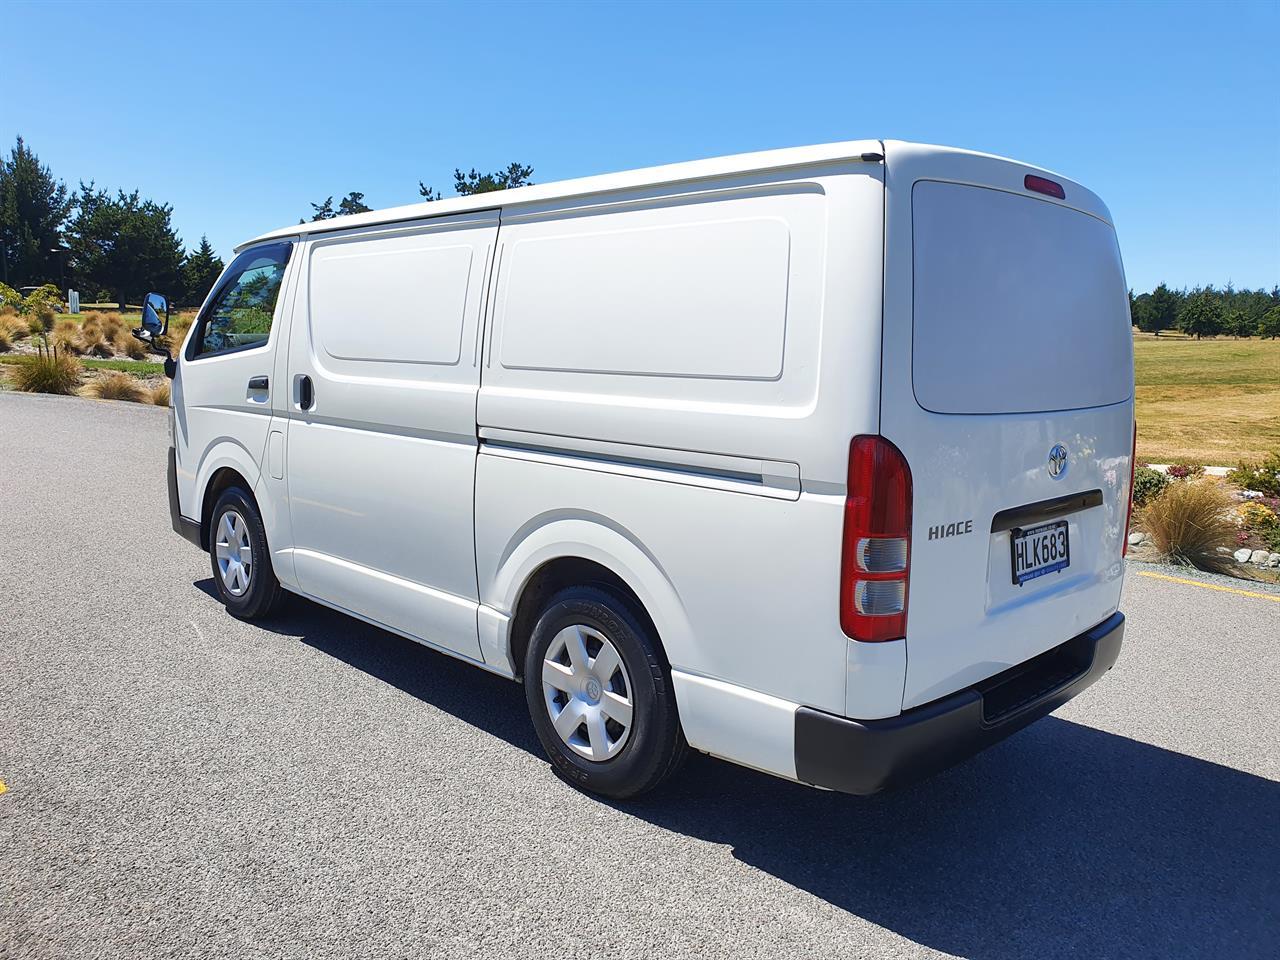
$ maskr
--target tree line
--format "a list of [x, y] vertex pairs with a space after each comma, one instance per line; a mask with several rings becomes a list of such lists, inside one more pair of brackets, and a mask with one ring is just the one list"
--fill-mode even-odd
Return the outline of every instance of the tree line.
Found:
[[[533, 167], [513, 162], [506, 169], [489, 173], [480, 173], [474, 168], [466, 173], [455, 167], [454, 191], [457, 196], [465, 196], [532, 185]], [[372, 209], [363, 202], [365, 193], [353, 191], [342, 198], [335, 208], [332, 194], [320, 203], [312, 203], [311, 222], [327, 220], [335, 217], [367, 212]], [[443, 200], [443, 194], [419, 180], [419, 195], [426, 201]], [[299, 224], [308, 222], [306, 217], [299, 220]]]
[[1237, 338], [1255, 336], [1273, 339], [1280, 337], [1280, 285], [1269, 290], [1237, 290], [1230, 282], [1222, 290], [1210, 285], [1187, 290], [1174, 290], [1162, 282], [1153, 291], [1135, 296], [1132, 289], [1129, 293], [1131, 321], [1142, 331], [1157, 335], [1166, 330], [1177, 330], [1200, 339], [1204, 336], [1229, 336]]
[[[83, 181], [71, 191], [19, 136], [7, 157], [0, 155], [0, 283], [16, 289], [54, 283], [64, 294], [68, 288], [79, 288], [86, 302], [138, 303], [149, 290], [165, 291], [176, 305], [200, 304], [225, 267], [204, 235], [195, 249], [187, 250], [172, 223], [172, 206], [143, 197], [139, 191], [108, 190]], [[455, 192], [465, 195], [530, 184], [533, 167], [512, 163], [506, 170], [490, 173], [455, 171]], [[352, 192], [334, 205], [332, 196], [313, 206], [312, 222], [369, 210], [362, 193]], [[440, 199], [442, 194], [419, 183], [419, 194], [426, 200]]]
[[172, 207], [124, 190], [110, 191], [82, 181], [71, 191], [19, 136], [8, 157], [0, 156], [0, 281], [13, 289], [53, 283], [64, 293], [70, 287], [80, 287], [85, 301], [115, 302], [123, 309], [127, 302], [137, 302], [151, 289], [165, 290], [177, 304], [200, 303], [225, 266], [204, 236], [195, 249], [187, 251], [171, 222]]

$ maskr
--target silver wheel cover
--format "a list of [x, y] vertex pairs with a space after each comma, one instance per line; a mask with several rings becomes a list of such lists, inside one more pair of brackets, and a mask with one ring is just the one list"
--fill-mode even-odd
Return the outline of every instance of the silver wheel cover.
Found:
[[232, 597], [243, 597], [250, 587], [253, 571], [253, 559], [247, 521], [236, 509], [228, 509], [220, 515], [215, 526], [214, 543], [214, 552], [223, 587]]
[[542, 683], [545, 705], [553, 726], [563, 742], [577, 754], [590, 761], [599, 762], [615, 757], [628, 740], [633, 720], [633, 688], [619, 653], [610, 640], [597, 630], [584, 624], [576, 624], [561, 629], [550, 642], [542, 667]]

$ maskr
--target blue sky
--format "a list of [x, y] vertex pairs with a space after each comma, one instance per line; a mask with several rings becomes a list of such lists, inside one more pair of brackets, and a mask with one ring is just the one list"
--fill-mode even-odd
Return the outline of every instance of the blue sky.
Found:
[[1280, 280], [1280, 4], [764, 4], [225, 4], [17, 3], [0, 0], [7, 39], [0, 55], [0, 141], [6, 151], [20, 132], [60, 178], [131, 188], [174, 206], [174, 221], [189, 246], [205, 232], [224, 257], [241, 240], [309, 214], [309, 203], [360, 189], [374, 208], [416, 201], [418, 180], [448, 189], [453, 166], [496, 168], [514, 160], [532, 164], [539, 182], [741, 151], [863, 137], [893, 137], [969, 147], [1041, 164], [1085, 183], [1105, 198], [1115, 217], [1130, 283], [1140, 292], [1159, 282], [1271, 287]]

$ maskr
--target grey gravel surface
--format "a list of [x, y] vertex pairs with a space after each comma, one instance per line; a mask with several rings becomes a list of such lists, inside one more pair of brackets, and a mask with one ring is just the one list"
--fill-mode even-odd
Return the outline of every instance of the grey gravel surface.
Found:
[[263, 627], [233, 621], [212, 597], [208, 559], [169, 530], [164, 483], [166, 411], [127, 404], [0, 394], [0, 781], [0, 957], [723, 957], [1275, 957], [1280, 950], [1280, 603], [1132, 574], [1126, 587], [1127, 644], [1118, 667], [1078, 700], [971, 762], [912, 789], [868, 799], [821, 793], [699, 757], [669, 787], [642, 801], [610, 805], [574, 792], [555, 778], [537, 751], [519, 687], [297, 598]]

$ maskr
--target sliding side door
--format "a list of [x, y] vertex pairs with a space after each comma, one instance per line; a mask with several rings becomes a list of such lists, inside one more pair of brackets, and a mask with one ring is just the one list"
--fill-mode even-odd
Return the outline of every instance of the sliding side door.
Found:
[[475, 418], [482, 297], [498, 227], [496, 211], [317, 236], [305, 245], [299, 322], [295, 322], [290, 351], [290, 414], [287, 465], [297, 579], [304, 593], [402, 633], [480, 660], [476, 623], [477, 594], [473, 531], [473, 495], [477, 442]]

